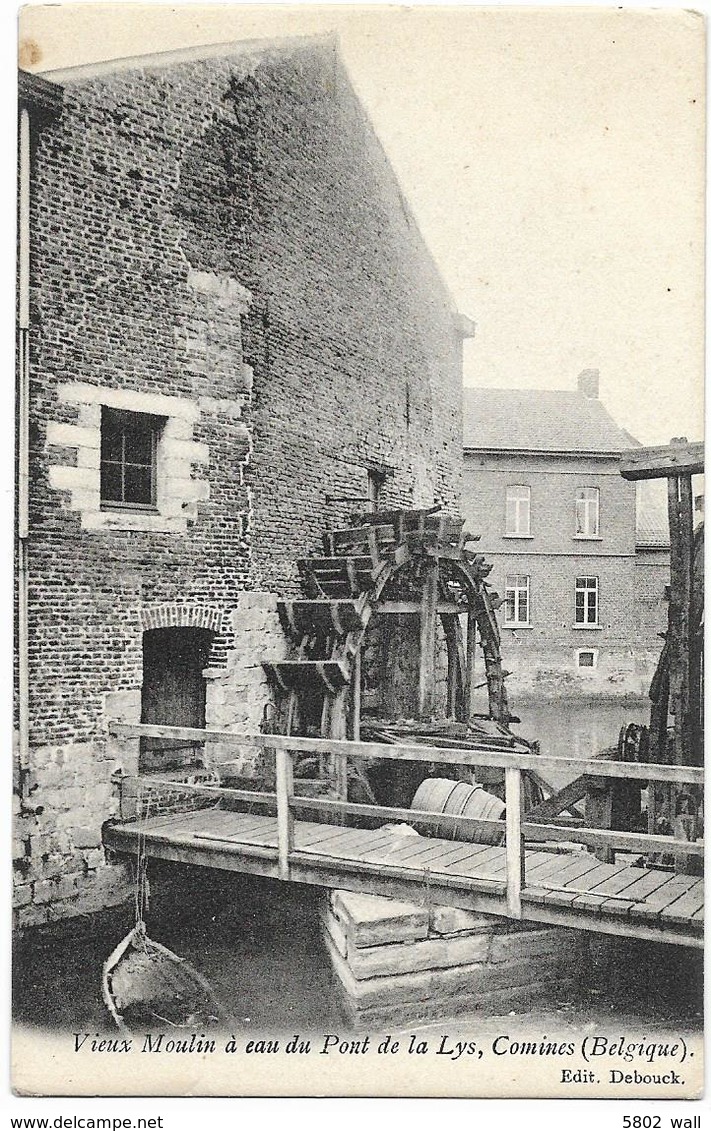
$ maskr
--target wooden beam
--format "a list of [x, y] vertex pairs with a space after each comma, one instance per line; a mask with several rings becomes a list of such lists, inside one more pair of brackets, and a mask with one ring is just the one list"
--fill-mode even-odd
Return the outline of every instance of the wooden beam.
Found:
[[375, 512], [365, 513], [360, 516], [363, 524], [371, 524], [376, 525], [391, 524], [399, 520], [410, 521], [439, 513], [442, 508], [441, 504], [436, 504], [426, 509], [403, 509], [379, 510]]
[[506, 768], [505, 773], [506, 832], [506, 897], [509, 917], [522, 919], [521, 895], [525, 880], [525, 845], [521, 823], [523, 801], [521, 771], [515, 768]]
[[[378, 604], [374, 610], [373, 615], [410, 615], [420, 614], [421, 610], [421, 603], [414, 601], [385, 601]], [[438, 614], [457, 614], [463, 611], [454, 602], [443, 602], [439, 601], [436, 610]]]
[[443, 613], [441, 619], [446, 639], [447, 653], [447, 718], [458, 721], [465, 721], [463, 712], [464, 650], [460, 622], [457, 614]]
[[[521, 826], [524, 839], [533, 843], [573, 843], [594, 846], [609, 846], [631, 852], [659, 852], [670, 853], [677, 850], [687, 857], [704, 857], [704, 842], [638, 833], [567, 826], [528, 821], [528, 814], [524, 814]], [[403, 821], [409, 824], [436, 826], [439, 830], [458, 831], [465, 830], [488, 837], [506, 832], [506, 821], [460, 816], [401, 807], [381, 806], [350, 802], [344, 803], [321, 797], [292, 796], [290, 800], [293, 811], [324, 813], [365, 817], [388, 822]]]
[[[612, 809], [612, 781], [596, 782], [592, 779], [588, 779], [585, 804], [585, 812], [586, 826], [611, 831]], [[614, 863], [614, 851], [607, 841], [596, 848], [595, 855], [602, 863]]]
[[351, 669], [350, 700], [350, 721], [351, 739], [358, 741], [360, 737], [361, 711], [362, 685], [362, 673], [361, 650], [359, 646], [353, 657]]
[[636, 480], [684, 476], [702, 474], [704, 470], [704, 442], [689, 442], [683, 439], [669, 445], [626, 450], [621, 454], [622, 462], [620, 473], [626, 480]]
[[475, 688], [476, 637], [477, 623], [475, 612], [471, 609], [467, 615], [466, 665], [464, 684], [464, 718], [466, 722], [471, 719], [473, 708], [473, 692]]
[[653, 780], [704, 785], [704, 770], [696, 767], [627, 762], [480, 749], [454, 750], [436, 746], [341, 741], [337, 740], [273, 734], [253, 734], [224, 730], [167, 726], [156, 724], [135, 724], [109, 722], [107, 729], [110, 734], [128, 739], [147, 737], [187, 739], [203, 742], [218, 741], [226, 745], [249, 745], [263, 749], [285, 749], [300, 753], [341, 753], [350, 758], [373, 758], [500, 768], [538, 769], [543, 767], [588, 774], [599, 777], [616, 777], [633, 780]]
[[[348, 690], [345, 686], [335, 694], [325, 697], [322, 724], [326, 736], [338, 740], [337, 745], [341, 747], [348, 744], [343, 741], [346, 737], [347, 721], [347, 700]], [[348, 754], [340, 749], [333, 752], [331, 758], [331, 786], [336, 799], [346, 801], [348, 789]]]
[[563, 810], [567, 809], [572, 812], [572, 807], [585, 796], [587, 789], [586, 777], [582, 775], [561, 789], [554, 793], [541, 803], [530, 810], [528, 816], [543, 819], [558, 816]]
[[[681, 827], [678, 839], [667, 836], [588, 828], [558, 822], [548, 823], [543, 819], [533, 819], [533, 812], [524, 813], [522, 829], [525, 840], [534, 843], [573, 843], [594, 846], [609, 846], [630, 852], [659, 853], [677, 852], [684, 857], [704, 857], [704, 840], [691, 840], [688, 822]], [[314, 797], [293, 792], [289, 799], [290, 807], [294, 812], [325, 813], [337, 816], [341, 823], [345, 816], [365, 817], [386, 822], [398, 821], [430, 826], [456, 834], [466, 830], [472, 834], [472, 843], [476, 843], [476, 834], [488, 837], [500, 834], [503, 841], [506, 827], [505, 821], [453, 815], [425, 810], [342, 801], [321, 797]], [[192, 792], [199, 796], [211, 796], [218, 800], [222, 797], [264, 807], [269, 814], [276, 814], [276, 793], [235, 789], [223, 786], [194, 784], [162, 779], [140, 778], [140, 784]], [[124, 778], [122, 784], [133, 803], [121, 812], [121, 820], [133, 820], [136, 816], [135, 799], [139, 778]], [[293, 788], [298, 791], [300, 779], [293, 779]]]
[[290, 799], [293, 792], [293, 762], [291, 752], [285, 749], [276, 750], [276, 793], [277, 815], [278, 845], [278, 866], [279, 878], [283, 880], [290, 880], [290, 857], [293, 846], [293, 834], [294, 830], [293, 813], [290, 806]]
[[430, 718], [435, 712], [436, 629], [439, 580], [439, 566], [434, 558], [426, 564], [420, 618], [419, 687], [418, 716], [422, 719]]
[[690, 476], [678, 479], [679, 495], [679, 537], [680, 601], [678, 611], [679, 621], [677, 662], [679, 671], [677, 700], [674, 705], [675, 717], [675, 759], [677, 763], [688, 764], [692, 762], [692, 735], [690, 693], [690, 618], [692, 599], [693, 549], [694, 538], [693, 529], [693, 505], [692, 486]]
[[[295, 849], [291, 861], [291, 881], [319, 886], [374, 894], [412, 902], [421, 902], [423, 890], [424, 874], [421, 870], [386, 869], [381, 865], [369, 865], [364, 862], [332, 859], [316, 861], [305, 853]], [[551, 925], [587, 929], [602, 933], [699, 948], [703, 947], [702, 929], [686, 932], [672, 926], [647, 924], [640, 920], [627, 920], [618, 916], [607, 919], [596, 913], [557, 908], [552, 905], [527, 900], [524, 888], [522, 899], [526, 919]], [[250, 847], [248, 856], [228, 846], [200, 847], [173, 844], [155, 837], [148, 837], [149, 856], [170, 861], [258, 875], [279, 879], [275, 849]], [[452, 876], [430, 886], [429, 892], [433, 904], [463, 908], [482, 913], [507, 916], [507, 907], [502, 885], [491, 885], [485, 890], [477, 890], [463, 878]], [[114, 825], [105, 827], [104, 845], [113, 851], [135, 855], [140, 829], [137, 823], [133, 825]]]

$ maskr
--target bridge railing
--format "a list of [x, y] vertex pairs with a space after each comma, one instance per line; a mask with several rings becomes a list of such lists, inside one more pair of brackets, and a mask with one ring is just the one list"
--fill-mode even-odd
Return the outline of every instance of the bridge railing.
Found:
[[[112, 723], [108, 729], [113, 736], [127, 740], [145, 737], [220, 743], [224, 746], [251, 746], [276, 754], [276, 793], [234, 789], [210, 784], [189, 786], [177, 781], [173, 784], [209, 795], [228, 797], [236, 801], [276, 803], [278, 838], [278, 868], [280, 878], [289, 880], [294, 849], [294, 813], [306, 810], [341, 816], [355, 816], [468, 829], [483, 832], [505, 831], [506, 877], [506, 915], [521, 919], [521, 896], [525, 886], [525, 842], [573, 841], [592, 847], [606, 847], [636, 852], [663, 853], [703, 857], [704, 843], [667, 836], [571, 826], [553, 821], [526, 820], [523, 811], [522, 772], [546, 767], [599, 778], [703, 786], [704, 770], [695, 767], [554, 756], [517, 752], [325, 739], [143, 724]], [[453, 816], [427, 811], [349, 802], [344, 798], [305, 797], [294, 793], [294, 756], [306, 754], [334, 757], [342, 763], [335, 779], [346, 782], [345, 765], [347, 758], [401, 760], [504, 770], [506, 821]], [[172, 784], [161, 777], [161, 786]]]

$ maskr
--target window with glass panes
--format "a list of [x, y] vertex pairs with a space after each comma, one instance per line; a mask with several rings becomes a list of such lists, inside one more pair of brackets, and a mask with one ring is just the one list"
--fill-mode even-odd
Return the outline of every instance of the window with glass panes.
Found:
[[506, 534], [511, 535], [526, 536], [530, 535], [530, 502], [531, 490], [529, 486], [523, 485], [509, 485], [506, 489], [506, 514], [505, 518]]
[[592, 487], [583, 487], [576, 490], [575, 510], [576, 530], [576, 537], [599, 537], [599, 489]]
[[145, 414], [113, 409], [103, 405], [101, 423], [101, 455], [100, 494], [102, 506], [135, 509], [156, 509], [156, 501], [157, 440], [164, 418]]
[[598, 621], [599, 605], [599, 589], [598, 578], [594, 576], [582, 576], [576, 578], [575, 591], [575, 624], [597, 625]]
[[529, 625], [530, 605], [530, 579], [528, 575], [515, 574], [517, 575], [507, 575], [506, 580], [505, 615], [505, 625]]

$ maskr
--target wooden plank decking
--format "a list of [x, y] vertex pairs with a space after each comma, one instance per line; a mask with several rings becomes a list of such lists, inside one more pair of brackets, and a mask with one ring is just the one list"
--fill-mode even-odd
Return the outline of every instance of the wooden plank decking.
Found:
[[[466, 908], [501, 915], [506, 914], [506, 848], [427, 837], [406, 836], [388, 829], [368, 830], [296, 820], [287, 878], [291, 881]], [[703, 878], [621, 864], [603, 864], [586, 851], [554, 853], [530, 849], [525, 855], [525, 880], [521, 893], [522, 919], [606, 933], [639, 937], [678, 945], [703, 946]], [[136, 853], [139, 836], [144, 839], [146, 856], [280, 879], [277, 817], [215, 808], [106, 825], [104, 846], [120, 853]]]

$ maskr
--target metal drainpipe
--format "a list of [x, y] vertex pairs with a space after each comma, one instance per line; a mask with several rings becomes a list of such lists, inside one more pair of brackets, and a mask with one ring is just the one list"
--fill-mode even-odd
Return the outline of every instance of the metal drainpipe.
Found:
[[18, 268], [19, 344], [18, 407], [18, 485], [17, 508], [18, 568], [18, 643], [19, 785], [20, 798], [23, 802], [27, 801], [29, 765], [29, 689], [28, 666], [28, 545], [29, 523], [28, 491], [29, 483], [29, 392], [30, 360], [29, 355], [30, 303], [30, 118], [28, 110], [23, 107], [20, 112], [19, 133], [20, 158], [19, 169]]

